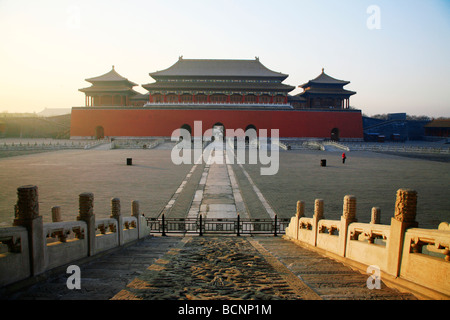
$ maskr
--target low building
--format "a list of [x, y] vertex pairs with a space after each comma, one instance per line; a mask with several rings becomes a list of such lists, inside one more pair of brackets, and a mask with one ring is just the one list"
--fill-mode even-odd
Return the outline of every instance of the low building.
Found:
[[430, 122], [424, 126], [425, 128], [425, 132], [426, 136], [435, 137], [449, 137], [450, 135], [450, 119], [438, 119]]

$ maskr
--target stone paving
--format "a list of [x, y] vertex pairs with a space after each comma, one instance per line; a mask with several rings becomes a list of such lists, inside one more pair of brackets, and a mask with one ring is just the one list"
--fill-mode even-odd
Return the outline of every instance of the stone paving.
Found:
[[66, 274], [66, 269], [60, 270], [53, 275], [46, 275], [44, 281], [38, 282], [18, 291], [14, 290], [10, 291], [4, 291], [0, 290], [0, 300], [6, 299], [9, 300], [109, 300], [129, 283], [132, 279], [145, 271], [148, 266], [157, 260], [169, 250], [177, 245], [181, 239], [180, 237], [148, 237], [134, 245], [125, 247], [96, 258], [78, 261], [72, 263], [80, 267], [81, 281], [81, 289], [77, 289], [71, 290], [67, 288], [67, 281], [70, 274]]
[[[15, 295], [8, 297], [18, 299], [84, 299], [193, 300], [239, 299], [244, 300], [290, 300], [305, 299], [309, 300], [372, 299], [416, 299], [411, 295], [398, 292], [383, 285], [381, 290], [369, 290], [366, 285], [368, 275], [364, 275], [341, 264], [298, 246], [279, 237], [229, 237], [223, 236], [183, 237], [150, 237], [133, 246], [126, 247], [82, 265], [82, 289], [78, 291], [68, 290], [64, 284], [67, 276], [64, 272]], [[238, 212], [253, 218], [272, 217], [275, 212], [281, 212], [289, 218], [293, 215], [279, 203], [285, 199], [284, 191], [292, 197], [291, 181], [299, 176], [299, 172], [285, 170], [293, 165], [290, 159], [296, 153], [285, 153], [280, 176], [268, 177], [273, 184], [254, 173], [258, 166], [197, 163], [193, 165], [173, 166], [167, 163], [168, 150], [151, 150], [160, 155], [159, 162], [155, 162], [155, 157], [144, 160], [147, 151], [132, 153], [141, 157], [135, 168], [123, 168], [120, 160], [124, 161], [129, 151], [111, 151], [92, 151], [97, 162], [88, 170], [100, 170], [102, 174], [96, 173], [102, 183], [112, 183], [105, 178], [107, 173], [112, 174], [114, 168], [121, 172], [121, 179], [131, 191], [140, 183], [131, 184], [122, 174], [131, 175], [146, 188], [150, 180], [159, 200], [158, 210], [152, 210], [154, 216], [164, 213], [174, 217], [204, 215], [209, 218], [235, 217]], [[45, 162], [45, 154], [35, 156], [36, 163], [20, 157], [19, 162], [37, 165], [53, 165], [56, 173], [63, 174], [59, 169], [67, 161], [78, 168], [79, 162], [84, 163], [93, 159], [86, 153], [64, 151], [57, 154], [54, 162]], [[317, 154], [301, 153], [309, 161], [319, 159]], [[355, 169], [352, 165], [341, 168], [345, 173]], [[331, 162], [330, 168], [331, 173], [337, 170], [337, 165]], [[287, 187], [280, 183], [279, 178], [288, 180]], [[319, 177], [324, 179], [330, 172], [322, 172]], [[81, 178], [74, 186], [83, 185]], [[126, 190], [114, 186], [113, 191]], [[305, 176], [313, 172], [300, 171]], [[341, 200], [337, 205], [342, 206]]]
[[195, 237], [172, 236], [168, 237], [150, 237], [133, 246], [127, 247], [81, 265], [81, 290], [68, 290], [66, 283], [69, 275], [63, 272], [16, 294], [0, 295], [0, 299], [25, 300], [208, 300], [378, 300], [415, 300], [414, 296], [387, 287], [383, 284], [381, 289], [368, 289], [366, 283], [368, 277], [342, 264], [300, 247], [280, 237], [239, 237], [213, 236]]

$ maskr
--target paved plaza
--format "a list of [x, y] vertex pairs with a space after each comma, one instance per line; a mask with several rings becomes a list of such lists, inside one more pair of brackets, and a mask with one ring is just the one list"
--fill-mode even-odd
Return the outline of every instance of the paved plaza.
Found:
[[[41, 213], [46, 223], [51, 221], [51, 206], [61, 205], [63, 220], [75, 220], [78, 212], [78, 195], [83, 192], [94, 192], [94, 212], [98, 218], [109, 217], [111, 197], [121, 198], [123, 215], [131, 214], [131, 201], [140, 200], [142, 212], [149, 217], [157, 217], [163, 214], [170, 218], [197, 217], [201, 215], [207, 218], [235, 218], [238, 214], [245, 218], [262, 219], [274, 218], [276, 213], [281, 219], [294, 216], [297, 199], [306, 201], [306, 216], [312, 216], [314, 199], [325, 199], [325, 219], [338, 219], [342, 213], [342, 202], [345, 195], [352, 194], [357, 197], [358, 221], [365, 222], [369, 220], [371, 207], [376, 206], [382, 208], [382, 223], [388, 223], [393, 215], [396, 190], [403, 187], [416, 189], [419, 195], [417, 219], [420, 227], [436, 227], [439, 222], [449, 220], [449, 163], [368, 152], [349, 152], [345, 165], [340, 160], [340, 152], [331, 152], [304, 150], [279, 152], [279, 172], [272, 176], [260, 175], [260, 165], [226, 162], [226, 155], [213, 153], [223, 162], [198, 161], [191, 164], [174, 165], [171, 160], [171, 150], [168, 146], [151, 150], [67, 150], [0, 158], [0, 177], [3, 189], [0, 205], [2, 226], [11, 225], [17, 186], [33, 184], [38, 186]], [[412, 295], [383, 286], [381, 290], [368, 290], [366, 284], [367, 276], [279, 237], [267, 236], [211, 236], [197, 237], [172, 235], [168, 237], [148, 237], [134, 245], [124, 247], [102, 256], [90, 258], [82, 263], [83, 289], [79, 291], [68, 290], [65, 285], [67, 276], [63, 270], [24, 290], [8, 294], [9, 299], [46, 299], [183, 300], [237, 299], [242, 300], [293, 300], [386, 299], [390, 300], [415, 299]], [[127, 165], [126, 158], [132, 158], [132, 165]], [[328, 161], [325, 167], [320, 165], [324, 158]]]
[[[67, 150], [0, 158], [0, 180], [2, 184], [2, 196], [0, 200], [0, 226], [9, 226], [12, 221], [17, 187], [30, 184], [39, 186], [40, 210], [45, 222], [51, 222], [51, 207], [60, 205], [64, 221], [75, 220], [78, 213], [78, 195], [83, 192], [94, 192], [94, 212], [98, 218], [110, 217], [110, 198], [117, 197], [121, 199], [123, 215], [131, 215], [131, 202], [138, 199], [141, 203], [141, 210], [148, 217], [157, 217], [163, 212], [169, 217], [195, 217], [201, 212], [208, 217], [235, 217], [238, 212], [242, 217], [259, 218], [273, 218], [275, 213], [281, 218], [290, 218], [295, 214], [296, 202], [300, 200], [306, 201], [306, 216], [312, 216], [314, 200], [321, 197], [326, 205], [324, 214], [327, 219], [338, 219], [342, 213], [342, 202], [345, 195], [350, 194], [357, 196], [357, 217], [360, 222], [370, 222], [370, 211], [373, 206], [381, 207], [381, 222], [388, 225], [393, 214], [396, 190], [400, 188], [411, 188], [418, 191], [418, 207], [417, 220], [422, 228], [436, 228], [440, 222], [450, 220], [448, 209], [450, 202], [450, 176], [449, 163], [363, 151], [348, 152], [346, 164], [342, 164], [339, 152], [331, 152], [304, 150], [294, 151], [280, 151], [279, 158], [280, 162], [278, 174], [265, 176], [260, 174], [260, 165], [244, 164], [219, 164], [206, 165], [204, 160], [199, 163], [176, 165], [172, 164], [170, 147], [150, 150]], [[327, 160], [327, 167], [320, 167], [321, 158]], [[133, 166], [126, 166], [126, 158], [132, 158]]]

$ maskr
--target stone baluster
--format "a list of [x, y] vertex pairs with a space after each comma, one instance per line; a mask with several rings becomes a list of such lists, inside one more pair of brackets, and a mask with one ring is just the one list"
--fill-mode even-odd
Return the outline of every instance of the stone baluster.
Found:
[[324, 217], [324, 201], [321, 199], [316, 199], [315, 202], [313, 219], [312, 228], [314, 236], [313, 237], [313, 241], [312, 245], [316, 246], [317, 245], [318, 225], [319, 220], [323, 219]]
[[394, 216], [391, 220], [389, 241], [387, 249], [388, 253], [387, 262], [387, 272], [394, 276], [398, 276], [400, 272], [400, 265], [403, 247], [404, 236], [407, 228], [416, 227], [419, 225], [415, 220], [416, 216], [417, 200], [417, 193], [415, 190], [405, 189], [399, 189], [396, 196], [395, 211]]
[[300, 223], [299, 221], [301, 217], [304, 217], [305, 206], [305, 202], [303, 201], [298, 201], [297, 203], [295, 219], [295, 224], [294, 226], [296, 231], [295, 232], [295, 239], [298, 240], [299, 240], [298, 238]]
[[42, 273], [45, 268], [45, 263], [44, 250], [46, 242], [46, 239], [44, 235], [43, 224], [43, 220], [39, 213], [38, 189], [37, 186], [26, 185], [18, 188], [17, 191], [18, 198], [17, 203], [15, 206], [15, 218], [13, 224], [15, 226], [20, 226], [25, 227], [28, 233], [28, 241], [30, 264], [30, 269], [31, 275], [36, 275]]
[[348, 228], [349, 224], [357, 221], [356, 216], [356, 197], [352, 195], [347, 195], [344, 197], [343, 208], [343, 213], [341, 217], [340, 227], [339, 234], [339, 251], [340, 255], [345, 257], [346, 253]]
[[61, 212], [61, 207], [59, 206], [55, 206], [51, 208], [52, 216], [52, 222], [60, 222], [62, 221]]
[[124, 241], [123, 230], [124, 229], [123, 222], [123, 218], [121, 212], [121, 208], [120, 199], [118, 198], [112, 198], [111, 201], [111, 216], [109, 217], [116, 219], [117, 221], [117, 228], [119, 243], [119, 245], [123, 245]]
[[381, 216], [381, 209], [377, 207], [373, 207], [371, 211], [371, 219], [370, 224], [380, 224]]
[[133, 202], [132, 200], [132, 210], [131, 215], [136, 218], [136, 225], [138, 237], [139, 240], [141, 237], [141, 233], [140, 235], [141, 230], [141, 226], [140, 207], [140, 203], [138, 200], [134, 200]]
[[94, 197], [93, 193], [83, 193], [79, 195], [79, 214], [77, 218], [78, 221], [84, 221], [87, 226], [88, 256], [91, 256], [95, 254], [95, 250], [96, 228], [95, 224], [94, 203]]

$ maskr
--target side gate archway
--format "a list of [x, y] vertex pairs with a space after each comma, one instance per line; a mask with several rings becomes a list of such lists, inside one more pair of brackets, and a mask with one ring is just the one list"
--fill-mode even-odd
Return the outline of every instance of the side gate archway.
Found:
[[331, 140], [334, 141], [339, 141], [340, 137], [340, 132], [338, 128], [333, 128], [331, 132]]
[[95, 138], [98, 139], [104, 139], [104, 130], [103, 126], [97, 126], [95, 129]]

